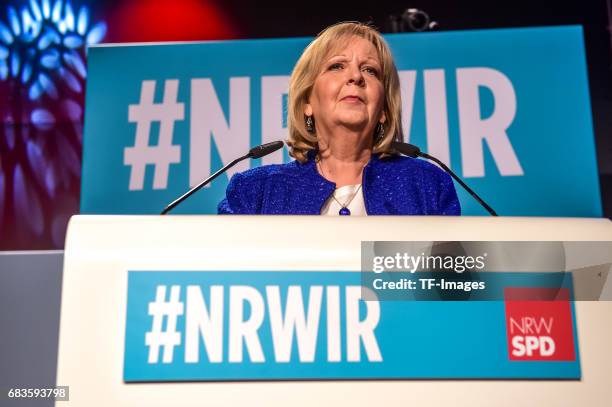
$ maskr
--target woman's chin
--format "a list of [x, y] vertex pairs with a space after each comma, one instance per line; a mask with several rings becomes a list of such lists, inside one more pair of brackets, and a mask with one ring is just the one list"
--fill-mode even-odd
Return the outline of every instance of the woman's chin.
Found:
[[366, 120], [347, 120], [340, 122], [340, 125], [345, 128], [353, 132], [355, 132], [360, 133], [364, 131], [369, 127], [368, 125], [368, 121]]
[[359, 131], [363, 130], [368, 127], [369, 120], [367, 115], [357, 114], [345, 114], [338, 117], [337, 123], [343, 127], [345, 127], [354, 131]]

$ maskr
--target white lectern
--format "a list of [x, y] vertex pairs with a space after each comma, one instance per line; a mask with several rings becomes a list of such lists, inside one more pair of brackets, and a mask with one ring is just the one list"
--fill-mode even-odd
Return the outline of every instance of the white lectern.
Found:
[[582, 378], [577, 380], [365, 380], [186, 382], [160, 383], [125, 383], [123, 379], [128, 277], [128, 270], [167, 271], [245, 270], [286, 271], [298, 270], [331, 271], [360, 270], [361, 241], [581, 241], [612, 241], [612, 222], [606, 219], [438, 217], [367, 217], [165, 216], [75, 216], [70, 221], [66, 243], [63, 282], [57, 384], [70, 386], [70, 400], [56, 405], [95, 406], [196, 406], [379, 405], [394, 406], [421, 405], [510, 406], [575, 405], [608, 406], [612, 400], [612, 301], [575, 302], [575, 308]]

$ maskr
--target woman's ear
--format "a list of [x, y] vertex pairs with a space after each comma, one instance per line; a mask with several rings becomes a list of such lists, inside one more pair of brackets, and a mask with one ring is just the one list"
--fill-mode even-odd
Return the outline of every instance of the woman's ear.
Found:
[[381, 113], [381, 117], [379, 121], [382, 125], [383, 124], [386, 122], [386, 115], [384, 111]]

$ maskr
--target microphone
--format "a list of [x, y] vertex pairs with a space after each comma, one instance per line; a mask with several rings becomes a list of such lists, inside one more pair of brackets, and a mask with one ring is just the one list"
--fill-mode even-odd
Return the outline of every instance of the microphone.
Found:
[[428, 154], [423, 152], [416, 146], [406, 143], [393, 141], [390, 146], [401, 154], [414, 158], [422, 157], [435, 162], [447, 173], [455, 180], [490, 214], [494, 217], [499, 215], [487, 204], [469, 187], [447, 166], [440, 160]]
[[285, 144], [281, 141], [275, 141], [268, 143], [251, 148], [247, 154], [236, 159], [229, 163], [178, 198], [166, 206], [160, 214], [163, 215], [167, 214], [167, 213], [200, 189], [211, 182], [216, 178], [238, 163], [248, 158], [256, 159], [267, 155], [282, 148]]
[[284, 146], [283, 141], [275, 141], [268, 143], [257, 146], [251, 149], [248, 154], [248, 157], [253, 159], [260, 158], [269, 154], [276, 151]]

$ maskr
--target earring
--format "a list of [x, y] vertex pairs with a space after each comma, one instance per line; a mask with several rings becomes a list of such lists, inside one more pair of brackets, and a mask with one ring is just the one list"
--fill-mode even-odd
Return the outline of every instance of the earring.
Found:
[[312, 116], [306, 116], [305, 124], [307, 132], [312, 133], [314, 133], [314, 124]]
[[375, 140], [375, 144], [379, 143], [384, 137], [385, 135], [385, 131], [383, 123], [379, 123], [376, 130]]

